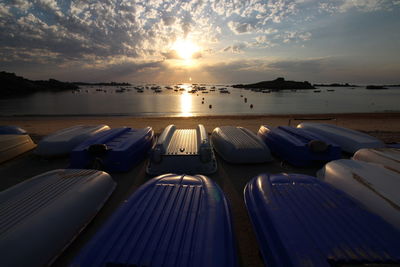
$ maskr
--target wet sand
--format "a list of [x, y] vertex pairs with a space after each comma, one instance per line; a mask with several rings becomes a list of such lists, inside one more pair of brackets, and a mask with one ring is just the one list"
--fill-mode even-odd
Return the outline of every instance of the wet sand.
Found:
[[[179, 128], [193, 128], [198, 124], [203, 124], [209, 133], [217, 126], [228, 125], [243, 126], [256, 133], [260, 125], [265, 124], [272, 126], [285, 125], [290, 125], [294, 126], [306, 119], [325, 119], [320, 121], [347, 127], [366, 132], [387, 142], [400, 142], [400, 113], [379, 113], [377, 114], [334, 114], [312, 115], [246, 116], [186, 117], [188, 118], [174, 117], [150, 118], [128, 117], [0, 117], [0, 125], [17, 125], [28, 131], [36, 142], [46, 135], [63, 128], [81, 124], [91, 125], [98, 124], [106, 124], [112, 127], [127, 126], [137, 128], [152, 126], [158, 135], [168, 124], [174, 124]], [[305, 168], [296, 168], [283, 163], [277, 158], [271, 163], [237, 165], [226, 163], [217, 154], [218, 171], [209, 177], [217, 182], [224, 192], [231, 205], [233, 225], [236, 237], [239, 259], [242, 266], [263, 266], [262, 261], [259, 256], [257, 242], [243, 202], [243, 190], [247, 182], [253, 177], [262, 172], [274, 173], [287, 172], [314, 175], [320, 166]], [[151, 178], [144, 172], [148, 161], [144, 160], [129, 172], [111, 174], [118, 185], [115, 191], [98, 215], [60, 257], [54, 264], [58, 266], [66, 266], [75, 256], [82, 247], [96, 232], [118, 206], [141, 185]], [[0, 191], [5, 189], [29, 178], [47, 171], [68, 166], [68, 158], [62, 158], [49, 160], [41, 159], [29, 152], [10, 161], [0, 165]], [[332, 120], [324, 120], [328, 118]]]

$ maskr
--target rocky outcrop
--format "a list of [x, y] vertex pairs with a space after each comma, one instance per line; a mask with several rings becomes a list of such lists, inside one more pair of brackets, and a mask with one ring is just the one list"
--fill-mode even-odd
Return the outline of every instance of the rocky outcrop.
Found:
[[388, 89], [387, 87], [380, 85], [369, 85], [365, 87], [367, 88], [365, 89], [371, 89], [375, 90], [380, 89]]
[[256, 83], [243, 85], [243, 84], [234, 85], [231, 87], [240, 88], [246, 88], [265, 89], [279, 90], [286, 89], [314, 89], [316, 88], [307, 81], [302, 82], [292, 81], [287, 81], [283, 78], [278, 78], [272, 81], [264, 81]]
[[15, 96], [21, 96], [41, 91], [55, 91], [71, 90], [78, 89], [78, 86], [74, 84], [65, 82], [61, 82], [54, 79], [34, 81], [18, 76], [13, 73], [2, 71], [0, 74], [0, 98], [3, 98]]

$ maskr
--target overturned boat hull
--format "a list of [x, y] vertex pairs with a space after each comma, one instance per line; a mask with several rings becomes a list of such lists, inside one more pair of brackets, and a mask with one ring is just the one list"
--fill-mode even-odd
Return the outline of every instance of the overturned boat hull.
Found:
[[116, 184], [107, 173], [93, 170], [66, 170], [60, 169], [41, 174], [6, 190], [0, 193], [0, 266], [41, 266], [51, 264], [89, 222], [103, 205], [115, 188]]
[[270, 127], [266, 125], [262, 125], [258, 132], [258, 136], [260, 136], [272, 151], [275, 154], [284, 160], [295, 166], [309, 166], [317, 163], [321, 163], [341, 158], [341, 151], [340, 147], [329, 140], [328, 139], [303, 129], [284, 126], [274, 127]]
[[7, 135], [25, 134], [27, 134], [27, 132], [23, 129], [17, 126], [5, 125], [4, 126], [0, 126], [0, 135], [6, 134]]
[[314, 177], [298, 174], [260, 174], [248, 183], [244, 192], [245, 202], [252, 223], [254, 227], [262, 255], [266, 266], [340, 266], [348, 264], [400, 264], [400, 232], [374, 214], [369, 212], [346, 194], [319, 180]]
[[194, 266], [206, 266], [210, 267], [231, 266], [237, 266], [235, 244], [228, 204], [221, 189], [212, 180], [200, 175], [194, 176], [167, 174], [152, 179], [142, 186], [116, 211], [105, 225], [93, 238], [73, 262], [72, 266]]
[[315, 133], [328, 139], [340, 146], [343, 151], [353, 154], [358, 150], [362, 148], [380, 148], [385, 147], [384, 143], [376, 138], [361, 132], [346, 128], [337, 126], [332, 124], [316, 123], [301, 123], [296, 127], [299, 128], [305, 129], [313, 133]]
[[400, 187], [400, 177], [399, 173], [390, 170], [380, 165], [359, 161], [342, 159], [330, 162], [323, 167], [317, 174], [319, 178], [331, 184], [335, 187], [345, 192], [362, 203], [371, 211], [379, 215], [400, 230], [400, 195], [398, 191]]
[[4, 134], [0, 135], [0, 163], [1, 163], [16, 157], [36, 147], [36, 146], [28, 134], [16, 134], [8, 135]]
[[385, 167], [400, 174], [400, 149], [392, 148], [378, 148], [376, 149], [363, 149], [359, 150], [354, 154], [353, 159], [368, 162], [380, 164]]
[[217, 163], [206, 131], [203, 125], [198, 125], [196, 129], [176, 129], [176, 125], [168, 125], [158, 139], [155, 146], [151, 152], [151, 157], [147, 169], [147, 173], [151, 175], [157, 175], [172, 172], [182, 174], [209, 174], [214, 173], [217, 169]]
[[[124, 172], [128, 171], [137, 163], [145, 158], [149, 149], [153, 146], [154, 140], [154, 130], [150, 127], [142, 129], [136, 129], [125, 127], [121, 128], [117, 128], [101, 132], [90, 138], [79, 145], [71, 152], [71, 159], [70, 168], [94, 168], [98, 167], [111, 172]], [[93, 151], [98, 145], [103, 145], [102, 150]]]
[[258, 163], [272, 161], [272, 157], [269, 148], [262, 141], [262, 140], [253, 133], [247, 129], [242, 127], [222, 126], [214, 129], [211, 136], [212, 144], [215, 149], [224, 160], [231, 163]]
[[110, 129], [110, 127], [106, 125], [86, 126], [88, 125], [79, 125], [70, 127], [49, 135], [45, 137], [38, 143], [38, 147], [36, 148], [35, 153], [36, 154], [43, 157], [51, 157], [66, 156], [77, 146], [84, 141], [98, 133]]

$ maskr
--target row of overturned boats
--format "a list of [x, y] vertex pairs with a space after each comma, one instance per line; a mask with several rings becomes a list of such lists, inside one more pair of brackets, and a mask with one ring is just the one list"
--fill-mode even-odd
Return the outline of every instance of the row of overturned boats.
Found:
[[297, 173], [261, 174], [249, 181], [244, 189], [244, 201], [257, 238], [264, 263], [269, 266], [327, 266], [389, 264], [400, 264], [400, 155], [399, 144], [389, 145], [367, 134], [331, 124], [305, 122], [295, 127], [262, 125], [257, 134], [243, 127], [223, 126], [215, 128], [210, 136], [202, 124], [193, 129], [179, 129], [174, 125], [167, 126], [157, 139], [152, 128], [135, 129], [130, 127], [112, 128], [106, 125], [85, 126], [80, 125], [61, 130], [42, 139], [36, 146], [26, 131], [16, 126], [0, 126], [1, 163], [33, 148], [36, 155], [46, 158], [70, 156], [69, 168], [53, 170], [31, 178], [0, 193], [0, 266], [39, 266], [51, 264], [85, 227], [106, 202], [117, 185], [110, 174], [128, 171], [148, 156], [147, 174], [156, 176], [137, 189], [113, 214], [73, 260], [71, 266], [237, 266], [236, 240], [234, 235], [228, 199], [216, 182], [206, 176], [217, 171], [216, 152], [225, 161], [235, 164], [249, 164], [269, 162], [277, 158], [286, 163], [297, 167], [322, 166], [315, 177]]

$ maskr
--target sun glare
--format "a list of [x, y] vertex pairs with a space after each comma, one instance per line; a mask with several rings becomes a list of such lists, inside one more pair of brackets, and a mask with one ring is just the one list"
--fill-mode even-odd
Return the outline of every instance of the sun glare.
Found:
[[[191, 95], [186, 91], [184, 91], [181, 96], [180, 98], [181, 106], [181, 113], [180, 115], [184, 117], [190, 117], [194, 114], [191, 113], [192, 109], [192, 95]], [[183, 86], [182, 88], [184, 88]]]
[[199, 51], [199, 47], [196, 44], [189, 40], [177, 40], [172, 47], [176, 52], [181, 59], [188, 60], [192, 59], [194, 54]]

